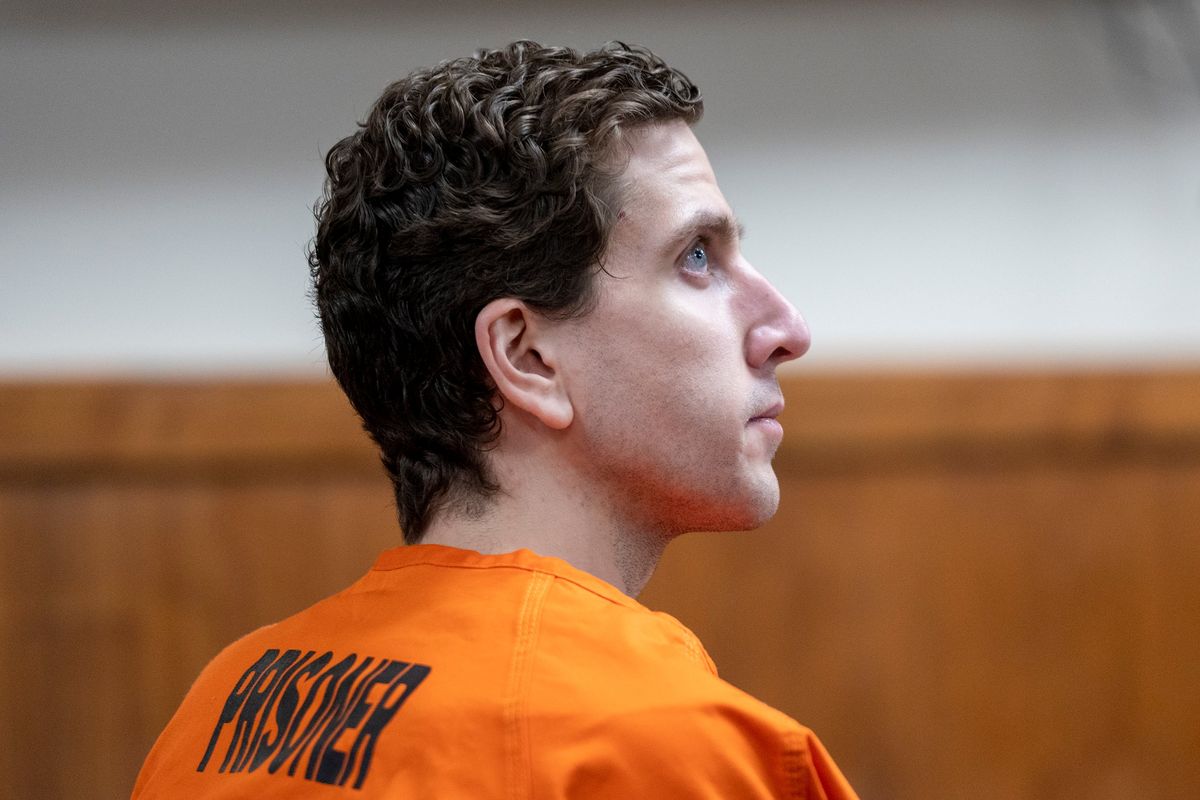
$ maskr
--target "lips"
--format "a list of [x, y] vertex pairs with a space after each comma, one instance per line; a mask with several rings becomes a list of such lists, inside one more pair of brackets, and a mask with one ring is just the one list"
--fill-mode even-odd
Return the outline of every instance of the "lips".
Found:
[[784, 406], [784, 401], [780, 399], [756, 415], [750, 418], [750, 422], [767, 419], [774, 421], [783, 410]]

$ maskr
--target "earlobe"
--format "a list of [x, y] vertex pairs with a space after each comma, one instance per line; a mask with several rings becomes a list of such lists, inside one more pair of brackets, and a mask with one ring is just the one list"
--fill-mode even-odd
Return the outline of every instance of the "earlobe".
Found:
[[513, 298], [501, 298], [488, 303], [475, 319], [475, 334], [477, 347], [494, 384], [508, 406], [523, 410], [551, 429], [560, 430], [567, 428], [573, 420], [573, 408], [560, 371], [556, 369], [552, 344], [547, 333], [547, 320], [524, 303]]

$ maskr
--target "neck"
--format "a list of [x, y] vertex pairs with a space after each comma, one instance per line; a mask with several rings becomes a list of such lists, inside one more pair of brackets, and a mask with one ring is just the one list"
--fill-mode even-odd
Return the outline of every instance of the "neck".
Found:
[[494, 463], [502, 490], [489, 500], [482, 514], [467, 516], [451, 506], [442, 509], [431, 522], [422, 542], [498, 554], [525, 548], [543, 556], [556, 557], [617, 587], [630, 597], [636, 597], [649, 581], [671, 535], [612, 516], [615, 504], [597, 496], [596, 487], [575, 479], [573, 472], [558, 465], [529, 462], [521, 464]]

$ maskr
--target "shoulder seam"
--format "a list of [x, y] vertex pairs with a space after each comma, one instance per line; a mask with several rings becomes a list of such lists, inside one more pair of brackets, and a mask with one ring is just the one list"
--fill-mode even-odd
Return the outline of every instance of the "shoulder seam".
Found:
[[526, 589], [519, 613], [504, 707], [506, 769], [509, 779], [505, 781], [511, 800], [524, 800], [532, 795], [532, 751], [529, 729], [528, 699], [531, 676], [532, 657], [536, 649], [545, 597], [555, 575], [531, 569], [531, 579]]
[[810, 783], [808, 778], [811, 773], [810, 755], [803, 735], [795, 731], [785, 731], [782, 736], [783, 740], [781, 770], [785, 797], [808, 800]]

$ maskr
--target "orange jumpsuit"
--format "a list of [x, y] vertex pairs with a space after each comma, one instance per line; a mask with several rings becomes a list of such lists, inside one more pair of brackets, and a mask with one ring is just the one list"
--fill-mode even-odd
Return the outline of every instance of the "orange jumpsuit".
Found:
[[811, 731], [721, 680], [696, 636], [669, 615], [650, 611], [609, 584], [561, 561], [524, 550], [495, 556], [434, 545], [417, 545], [386, 551], [367, 575], [345, 590], [280, 623], [261, 628], [229, 646], [206, 667], [148, 756], [132, 793], [135, 798], [333, 797], [448, 798], [854, 798], [855, 794]]

